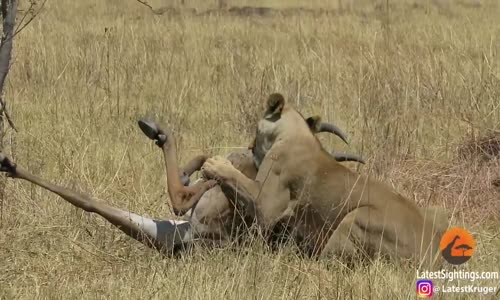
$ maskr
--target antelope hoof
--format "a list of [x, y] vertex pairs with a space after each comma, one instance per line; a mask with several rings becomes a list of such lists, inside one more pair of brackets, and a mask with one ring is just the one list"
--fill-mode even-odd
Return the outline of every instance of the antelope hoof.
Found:
[[16, 164], [10, 161], [10, 160], [4, 153], [0, 152], [0, 172], [5, 172], [10, 176], [14, 176], [16, 172]]
[[152, 140], [154, 140], [157, 145], [161, 147], [167, 141], [167, 137], [158, 127], [156, 123], [150, 120], [142, 119], [138, 120], [138, 124], [140, 128], [145, 135]]

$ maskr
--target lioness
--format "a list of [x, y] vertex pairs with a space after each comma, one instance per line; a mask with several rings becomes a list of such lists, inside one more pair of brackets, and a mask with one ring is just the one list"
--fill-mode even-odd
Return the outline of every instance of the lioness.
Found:
[[253, 150], [253, 158], [259, 170], [254, 181], [233, 167], [227, 159], [219, 156], [207, 159], [202, 168], [202, 172], [206, 178], [218, 181], [227, 197], [232, 201], [239, 202], [255, 215], [258, 223], [265, 231], [271, 228], [278, 222], [285, 220], [303, 236], [307, 238], [313, 254], [321, 257], [338, 256], [352, 262], [352, 259], [381, 257], [411, 259], [419, 263], [432, 264], [438, 252], [440, 235], [448, 222], [442, 215], [431, 215], [386, 185], [365, 176], [359, 176], [339, 163], [328, 154], [303, 120], [303, 116], [286, 102], [282, 94], [274, 93], [269, 96], [263, 118], [259, 122]]
[[[197, 156], [186, 165], [181, 173], [177, 166], [175, 141], [171, 135], [161, 138], [162, 131], [149, 124], [148, 136], [152, 136], [158, 140], [160, 147], [164, 150], [169, 186], [169, 193], [174, 205], [179, 204], [176, 211], [178, 213], [184, 209], [186, 202], [192, 202], [186, 211], [188, 211], [184, 221], [174, 220], [159, 220], [139, 215], [117, 208], [110, 206], [87, 195], [53, 184], [46, 180], [32, 174], [28, 171], [18, 166], [2, 153], [0, 153], [0, 172], [6, 172], [9, 177], [27, 180], [58, 195], [74, 206], [89, 212], [98, 214], [134, 239], [165, 254], [170, 254], [174, 249], [199, 239], [207, 238], [216, 241], [218, 234], [220, 239], [228, 238], [228, 234], [225, 230], [229, 221], [236, 219], [228, 213], [236, 213], [220, 190], [214, 187], [215, 181], [199, 182], [187, 187], [179, 188], [189, 183], [189, 176], [201, 167], [207, 156]], [[231, 153], [228, 158], [232, 160], [240, 171], [253, 178], [257, 172], [251, 153]], [[318, 123], [320, 118], [308, 120], [311, 130], [335, 132], [345, 140], [345, 135], [333, 125]], [[359, 157], [347, 155], [337, 155], [337, 159], [344, 161], [363, 161]]]
[[[160, 128], [155, 122], [140, 119], [139, 125], [145, 134], [161, 148], [164, 155], [169, 195], [173, 210], [176, 215], [182, 215], [184, 220], [189, 221], [197, 237], [202, 237], [210, 241], [234, 241], [234, 237], [238, 236], [241, 231], [245, 234], [253, 219], [247, 215], [244, 208], [239, 209], [226, 198], [219, 186], [213, 186], [213, 181], [199, 180], [189, 187], [189, 178], [194, 171], [199, 170], [204, 162], [209, 157], [202, 155], [193, 159], [183, 171], [178, 169], [176, 158], [177, 149], [174, 135], [169, 130]], [[226, 157], [234, 167], [248, 177], [254, 179], [257, 173], [257, 169], [254, 163], [252, 151], [230, 152]], [[333, 133], [347, 143], [347, 136], [336, 126], [329, 123], [322, 122], [318, 115], [305, 119], [305, 123], [314, 134], [325, 132]], [[365, 163], [363, 159], [357, 155], [334, 153], [333, 158], [338, 161], [349, 161]], [[177, 174], [181, 174], [181, 180], [178, 179]], [[254, 143], [249, 146], [250, 150]]]

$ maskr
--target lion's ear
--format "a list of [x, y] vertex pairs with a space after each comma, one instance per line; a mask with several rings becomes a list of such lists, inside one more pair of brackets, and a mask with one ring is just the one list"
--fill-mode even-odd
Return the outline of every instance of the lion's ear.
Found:
[[306, 122], [308, 126], [312, 132], [317, 133], [320, 131], [321, 121], [321, 117], [319, 116], [312, 116], [308, 118], [307, 117]]
[[284, 96], [278, 93], [274, 93], [269, 96], [269, 97], [267, 101], [267, 113], [265, 113], [269, 115], [281, 114], [285, 104], [285, 101]]

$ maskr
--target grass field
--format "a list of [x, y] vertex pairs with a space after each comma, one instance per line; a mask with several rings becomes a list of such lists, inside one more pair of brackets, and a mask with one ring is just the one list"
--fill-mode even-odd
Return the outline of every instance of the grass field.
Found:
[[[326, 148], [363, 154], [369, 163], [363, 167], [351, 163], [352, 168], [372, 174], [423, 206], [431, 204], [446, 208], [453, 216], [452, 223], [473, 232], [477, 245], [473, 258], [458, 269], [477, 271], [500, 271], [500, 188], [493, 183], [500, 178], [500, 159], [483, 160], [476, 143], [500, 129], [500, 6], [496, 0], [482, 1], [482, 6], [468, 5], [475, 1], [383, 1], [380, 6], [371, 1], [356, 1], [347, 9], [339, 10], [336, 1], [327, 4], [338, 13], [315, 16], [307, 12], [285, 16], [261, 17], [153, 15], [148, 8], [132, 0], [82, 1], [48, 1], [40, 16], [15, 38], [13, 64], [6, 87], [6, 101], [19, 132], [7, 131], [5, 152], [22, 166], [61, 185], [84, 191], [113, 205], [150, 216], [171, 218], [161, 152], [140, 133], [135, 121], [142, 116], [153, 116], [168, 125], [177, 134], [181, 162], [203, 152], [222, 154], [249, 144], [266, 94], [281, 91], [304, 115], [318, 114], [349, 132], [350, 147], [328, 135], [319, 137]], [[328, 268], [322, 263], [297, 257], [287, 249], [273, 255], [256, 241], [255, 246], [238, 251], [199, 251], [179, 259], [165, 259], [122, 234], [99, 217], [81, 212], [54, 195], [30, 184], [3, 178], [6, 182], [0, 217], [0, 299], [150, 299], [415, 299], [416, 270], [380, 262], [346, 271], [339, 262]], [[240, 5], [269, 5], [282, 8], [292, 4], [320, 8], [322, 1], [233, 2]], [[491, 299], [494, 295], [454, 294], [442, 298]], [[207, 8], [212, 3], [187, 0], [189, 6]], [[485, 286], [500, 286], [498, 279], [473, 282]]]

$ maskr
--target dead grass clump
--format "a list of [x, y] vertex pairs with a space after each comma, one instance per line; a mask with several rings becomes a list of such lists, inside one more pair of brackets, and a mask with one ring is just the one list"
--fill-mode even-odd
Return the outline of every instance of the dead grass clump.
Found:
[[461, 220], [472, 223], [489, 221], [494, 223], [500, 221], [500, 210], [491, 208], [498, 207], [499, 190], [495, 184], [499, 183], [500, 173], [500, 161], [496, 161], [486, 164], [477, 161], [463, 163], [445, 162], [433, 160], [427, 161], [412, 161], [406, 160], [397, 164], [396, 171], [390, 175], [391, 178], [400, 177], [401, 190], [413, 191], [413, 197], [418, 204], [423, 207], [433, 205], [445, 208], [451, 213], [454, 220]]
[[474, 161], [476, 160], [487, 161], [500, 158], [500, 131], [496, 130], [490, 130], [486, 135], [478, 137], [474, 136], [469, 139], [470, 140], [464, 142], [457, 150], [459, 158], [464, 161]]

